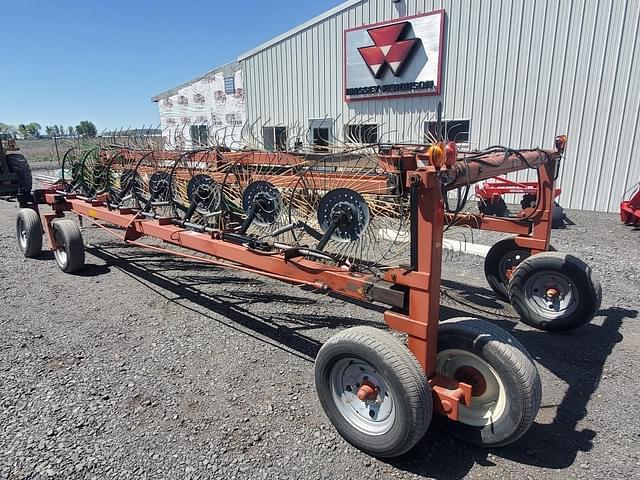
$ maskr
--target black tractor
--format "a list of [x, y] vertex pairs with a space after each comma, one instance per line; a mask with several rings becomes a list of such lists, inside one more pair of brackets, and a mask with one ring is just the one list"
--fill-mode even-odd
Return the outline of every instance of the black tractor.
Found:
[[32, 176], [30, 167], [25, 157], [19, 153], [14, 153], [20, 150], [13, 139], [0, 139], [0, 197], [7, 197], [16, 198], [21, 205], [27, 204], [32, 201]]

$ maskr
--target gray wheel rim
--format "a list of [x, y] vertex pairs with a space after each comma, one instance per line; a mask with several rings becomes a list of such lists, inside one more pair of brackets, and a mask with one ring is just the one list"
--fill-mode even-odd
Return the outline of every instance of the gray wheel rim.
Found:
[[[352, 358], [338, 360], [331, 370], [330, 375], [330, 383], [333, 401], [337, 409], [346, 421], [354, 428], [368, 435], [381, 435], [387, 433], [394, 425], [397, 412], [395, 405], [394, 397], [382, 375], [369, 363], [360, 359]], [[358, 389], [365, 383], [373, 387], [376, 391], [375, 397], [362, 401], [357, 397]]]
[[575, 312], [579, 304], [579, 293], [576, 286], [569, 277], [562, 273], [555, 271], [543, 271], [532, 274], [525, 282], [523, 288], [530, 309], [542, 317], [551, 320], [566, 317]]

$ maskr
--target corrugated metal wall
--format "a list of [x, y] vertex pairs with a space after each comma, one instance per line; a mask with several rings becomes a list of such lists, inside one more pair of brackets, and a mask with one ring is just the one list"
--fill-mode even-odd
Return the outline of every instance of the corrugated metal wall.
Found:
[[[470, 141], [473, 148], [501, 144], [519, 148], [538, 146], [551, 147], [556, 133], [569, 133], [569, 144], [561, 175], [561, 205], [570, 208], [616, 212], [624, 191], [640, 179], [640, 157], [635, 154], [634, 147], [640, 139], [640, 48], [639, 44], [640, 2], [635, 0], [405, 0], [395, 4], [390, 0], [370, 0], [358, 3], [242, 61], [247, 92], [247, 113], [249, 121], [260, 124], [308, 126], [309, 119], [329, 117], [337, 120], [335, 135], [342, 140], [342, 127], [346, 121], [355, 117], [381, 124], [387, 133], [383, 140], [418, 140], [422, 134], [424, 121], [433, 118], [437, 103], [442, 99], [445, 119], [470, 119]], [[439, 97], [415, 97], [344, 103], [342, 93], [342, 33], [344, 29], [434, 10], [445, 8], [447, 16], [445, 43], [443, 95]]]

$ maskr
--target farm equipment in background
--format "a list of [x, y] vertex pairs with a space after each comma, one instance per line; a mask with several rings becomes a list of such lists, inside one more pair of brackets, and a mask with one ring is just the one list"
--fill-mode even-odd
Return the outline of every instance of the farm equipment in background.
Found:
[[620, 211], [621, 221], [626, 224], [636, 226], [640, 226], [640, 181], [635, 186], [630, 189], [634, 192], [630, 199], [622, 201], [620, 207]]
[[16, 197], [22, 207], [30, 200], [32, 185], [32, 177], [29, 165], [25, 157], [18, 153], [9, 153], [19, 151], [14, 139], [8, 139], [4, 140], [0, 139], [0, 197]]
[[[508, 217], [510, 213], [503, 196], [508, 194], [523, 195], [520, 203], [521, 209], [518, 213], [519, 216], [526, 216], [536, 205], [538, 194], [539, 182], [517, 181], [511, 180], [505, 177], [496, 177], [475, 186], [475, 193], [478, 198], [478, 208], [481, 213], [501, 217]], [[552, 228], [562, 228], [565, 224], [566, 216], [562, 207], [554, 200], [552, 215]], [[561, 188], [555, 188], [554, 193], [554, 198], [557, 198], [561, 192]]]
[[[74, 148], [65, 153], [61, 171], [72, 175], [53, 187], [34, 191], [36, 206], [20, 210], [16, 222], [18, 246], [25, 257], [36, 257], [42, 249], [43, 228], [59, 268], [68, 274], [81, 270], [86, 260], [80, 227], [65, 215], [75, 214], [131, 245], [259, 275], [358, 301], [385, 305], [384, 321], [388, 327], [408, 335], [406, 345], [377, 327], [355, 327], [344, 330], [328, 340], [316, 355], [315, 386], [323, 409], [340, 434], [356, 447], [378, 457], [395, 457], [411, 449], [426, 432], [434, 412], [442, 416], [442, 424], [463, 440], [490, 448], [516, 442], [533, 423], [541, 402], [541, 382], [534, 362], [515, 336], [482, 319], [458, 318], [439, 323], [444, 229], [454, 225], [515, 234], [492, 247], [490, 272], [495, 292], [508, 298], [524, 322], [541, 330], [566, 331], [589, 322], [598, 310], [602, 293], [588, 266], [574, 256], [549, 251], [554, 185], [565, 144], [565, 137], [557, 137], [555, 149], [516, 150], [499, 147], [461, 154], [441, 143], [426, 145], [369, 145], [326, 154], [235, 150], [213, 147], [181, 152], [130, 150], [102, 145], [83, 150]], [[465, 212], [464, 207], [473, 183], [528, 168], [536, 170], [540, 181], [536, 204], [523, 217], [503, 218]], [[459, 191], [457, 206], [449, 208], [448, 191]], [[38, 205], [51, 208], [40, 217]]]

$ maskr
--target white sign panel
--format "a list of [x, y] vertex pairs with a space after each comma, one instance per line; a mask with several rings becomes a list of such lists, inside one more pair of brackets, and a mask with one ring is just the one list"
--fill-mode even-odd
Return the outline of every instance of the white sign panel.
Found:
[[441, 10], [435, 12], [344, 30], [344, 74], [345, 100], [349, 101], [417, 95], [439, 95], [441, 88], [441, 69], [445, 11]]

